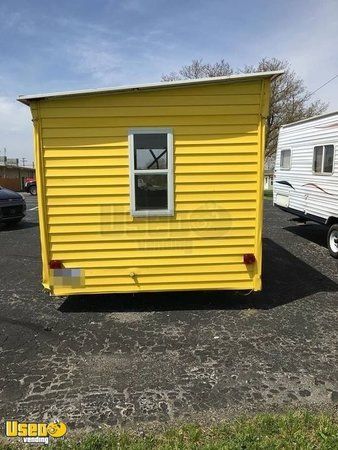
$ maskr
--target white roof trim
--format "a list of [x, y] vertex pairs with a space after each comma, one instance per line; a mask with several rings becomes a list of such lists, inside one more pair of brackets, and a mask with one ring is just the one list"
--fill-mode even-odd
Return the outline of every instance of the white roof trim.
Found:
[[323, 118], [335, 115], [338, 115], [338, 111], [332, 111], [334, 112], [325, 113], [321, 115], [314, 116], [309, 118], [300, 120], [295, 122], [289, 123], [281, 126], [281, 128], [285, 128], [304, 123], [311, 121], [317, 120]]
[[186, 80], [181, 80], [166, 82], [160, 82], [147, 84], [131, 85], [112, 87], [93, 89], [70, 91], [49, 93], [28, 95], [20, 95], [17, 100], [27, 105], [33, 100], [39, 100], [47, 98], [92, 94], [96, 94], [114, 92], [133, 91], [138, 90], [155, 89], [168, 88], [178, 86], [182, 86], [198, 84], [207, 84], [220, 83], [234, 80], [239, 81], [254, 78], [275, 78], [283, 74], [285, 71], [272, 71], [270, 72], [261, 72], [245, 74], [237, 74], [228, 76], [205, 78]]

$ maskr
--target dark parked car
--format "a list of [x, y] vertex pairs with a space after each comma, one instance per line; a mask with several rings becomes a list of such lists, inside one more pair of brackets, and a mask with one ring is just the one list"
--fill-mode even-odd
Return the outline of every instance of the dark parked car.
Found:
[[36, 180], [32, 178], [26, 178], [25, 181], [24, 187], [25, 191], [30, 193], [31, 195], [35, 196], [37, 195], [37, 191]]
[[25, 215], [26, 205], [24, 198], [19, 194], [15, 192], [5, 188], [0, 187], [0, 222], [11, 223], [16, 223], [20, 221]]

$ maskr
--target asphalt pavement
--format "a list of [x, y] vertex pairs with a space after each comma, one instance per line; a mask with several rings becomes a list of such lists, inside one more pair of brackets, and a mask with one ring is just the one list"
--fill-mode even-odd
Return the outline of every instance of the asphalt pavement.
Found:
[[338, 262], [330, 257], [325, 246], [325, 228], [314, 224], [298, 225], [289, 221], [290, 216], [273, 207], [270, 200], [266, 200], [265, 211], [263, 292], [246, 295], [239, 292], [192, 292], [83, 296], [52, 299], [40, 285], [40, 254], [36, 198], [27, 195], [27, 215], [22, 223], [14, 227], [0, 226], [0, 416], [20, 420], [46, 420], [57, 418], [66, 422], [71, 430], [84, 426], [92, 428], [119, 424], [137, 427], [150, 422], [209, 421], [270, 410], [277, 411], [303, 407], [331, 411], [338, 403], [337, 352]]

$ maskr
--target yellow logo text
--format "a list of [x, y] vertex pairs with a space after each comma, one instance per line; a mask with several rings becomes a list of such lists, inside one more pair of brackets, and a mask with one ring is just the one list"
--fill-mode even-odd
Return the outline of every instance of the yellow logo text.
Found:
[[21, 422], [14, 420], [7, 420], [5, 426], [5, 430], [6, 436], [12, 438], [16, 437], [20, 437], [24, 439], [24, 442], [48, 442], [48, 437], [59, 438], [65, 435], [67, 431], [67, 427], [65, 423], [57, 420], [49, 423], [35, 422]]

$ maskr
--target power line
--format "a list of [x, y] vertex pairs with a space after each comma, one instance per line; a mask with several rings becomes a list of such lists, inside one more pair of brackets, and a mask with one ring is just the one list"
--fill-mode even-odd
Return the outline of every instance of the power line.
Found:
[[322, 85], [317, 89], [311, 93], [310, 92], [309, 97], [311, 96], [325, 86], [338, 77], [338, 74], [337, 74], [334, 76]]

